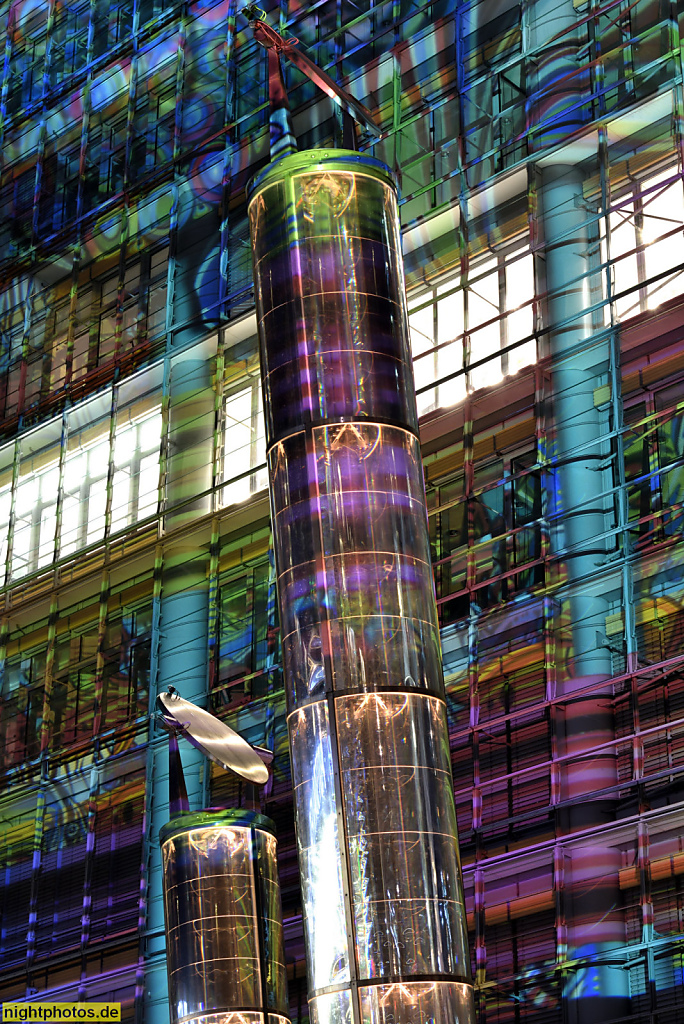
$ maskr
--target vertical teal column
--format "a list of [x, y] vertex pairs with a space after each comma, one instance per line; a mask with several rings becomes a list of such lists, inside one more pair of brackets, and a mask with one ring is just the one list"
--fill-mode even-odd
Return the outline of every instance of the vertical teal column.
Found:
[[[212, 496], [215, 408], [212, 381], [212, 351], [209, 345], [201, 344], [167, 357], [166, 393], [168, 404], [168, 423], [165, 486], [164, 545], [158, 625], [156, 693], [175, 687], [183, 697], [205, 707], [208, 681], [208, 583], [209, 547], [204, 538], [199, 542], [191, 527], [212, 509]], [[148, 837], [149, 841], [144, 1024], [169, 1023], [161, 857], [157, 836], [169, 817], [168, 768], [168, 743], [165, 733], [152, 739]], [[202, 754], [185, 742], [180, 743], [190, 806], [195, 811], [205, 806], [206, 763]]]
[[536, 72], [535, 115], [537, 149], [543, 156], [539, 162], [541, 230], [544, 242], [549, 354], [551, 363], [555, 477], [556, 546], [565, 579], [563, 603], [571, 615], [571, 676], [559, 683], [560, 694], [568, 698], [558, 708], [557, 750], [570, 759], [562, 771], [561, 806], [557, 821], [560, 832], [588, 831], [588, 838], [569, 845], [563, 898], [567, 931], [567, 955], [580, 964], [568, 972], [565, 993], [568, 1024], [596, 1024], [622, 1017], [629, 1012], [628, 976], [620, 957], [626, 940], [619, 885], [620, 854], [602, 839], [602, 826], [614, 818], [617, 772], [614, 753], [594, 750], [615, 738], [609, 681], [612, 667], [605, 636], [607, 597], [594, 580], [607, 555], [606, 533], [612, 521], [607, 428], [594, 402], [594, 389], [605, 382], [610, 366], [610, 344], [607, 336], [593, 337], [590, 315], [590, 244], [582, 172], [563, 149], [557, 150], [583, 122], [583, 89], [577, 57], [577, 17], [572, 0], [538, 0], [529, 7], [530, 40], [535, 53]]

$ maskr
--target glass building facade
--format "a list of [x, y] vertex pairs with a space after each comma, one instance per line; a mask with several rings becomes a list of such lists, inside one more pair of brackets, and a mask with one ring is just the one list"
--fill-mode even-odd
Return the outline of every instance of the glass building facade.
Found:
[[[269, 20], [372, 111], [383, 135], [359, 142], [396, 174], [432, 557], [444, 662], [452, 764], [479, 1024], [589, 1024], [593, 1020], [672, 1024], [684, 1014], [684, 782], [684, 339], [683, 5], [657, 0], [515, 0], [284, 3], [267, 8]], [[165, 736], [149, 719], [157, 691], [171, 682], [277, 756], [262, 810], [276, 823], [291, 1020], [309, 1017], [280, 638], [266, 487], [265, 440], [245, 188], [268, 161], [267, 62], [233, 1], [192, 3], [18, 0], [0, 5], [4, 41], [0, 99], [0, 657], [2, 665], [0, 728], [0, 997], [13, 999], [122, 1001], [124, 1021], [168, 1022], [158, 830], [167, 821]], [[299, 147], [342, 147], [343, 131], [331, 103], [293, 68], [286, 75]], [[241, 787], [185, 750], [184, 761], [194, 807], [244, 803]], [[398, 981], [391, 1007], [407, 1004]], [[388, 1019], [380, 1004], [368, 1021]]]

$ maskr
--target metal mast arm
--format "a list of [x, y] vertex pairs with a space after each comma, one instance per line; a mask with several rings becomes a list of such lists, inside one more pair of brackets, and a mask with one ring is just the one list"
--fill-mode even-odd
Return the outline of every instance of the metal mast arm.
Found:
[[327, 74], [296, 48], [298, 41], [295, 37], [285, 39], [265, 21], [266, 15], [253, 3], [242, 9], [253, 31], [255, 40], [264, 48], [286, 58], [303, 72], [308, 78], [340, 107], [371, 133], [375, 138], [379, 138], [382, 133], [368, 109], [331, 79]]

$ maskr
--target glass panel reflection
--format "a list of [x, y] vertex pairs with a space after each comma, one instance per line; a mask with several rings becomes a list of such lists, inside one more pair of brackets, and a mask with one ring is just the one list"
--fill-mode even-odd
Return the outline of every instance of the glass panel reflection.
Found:
[[[261, 339], [278, 339], [262, 356], [267, 432], [270, 443], [301, 424], [303, 410], [311, 420], [353, 415], [364, 419], [379, 416], [417, 430], [417, 423], [394, 192], [390, 184], [381, 178], [342, 169], [333, 174], [319, 168], [264, 186], [250, 204], [250, 214], [253, 243], [257, 309]], [[293, 216], [283, 216], [288, 205]]]
[[403, 981], [396, 984], [368, 987], [360, 989], [361, 1017], [364, 1024], [428, 1024], [440, 1020], [449, 1021], [453, 1024], [470, 1024], [474, 1019], [473, 991], [471, 986], [454, 982], [442, 982], [420, 983]]
[[258, 825], [269, 820], [244, 811], [180, 815], [162, 830], [162, 848], [170, 1003], [173, 1021], [187, 1020], [195, 1015], [249, 1008], [287, 1014], [287, 993], [275, 837]]
[[[351, 1020], [436, 1024], [465, 1024], [470, 1012], [467, 951], [437, 619], [402, 274], [395, 191], [386, 168], [369, 156], [339, 152], [294, 154], [270, 166], [252, 188], [250, 207], [284, 668], [287, 690], [311, 1013], [313, 1024], [351, 1024]], [[449, 979], [443, 988], [424, 984], [425, 976]], [[395, 977], [423, 979], [397, 987], [385, 983]]]
[[323, 691], [323, 658], [327, 654], [335, 689], [362, 689], [400, 685], [441, 692], [441, 665], [419, 446], [415, 436], [402, 428], [350, 421], [295, 434], [274, 445], [269, 456], [275, 524], [274, 536], [280, 575], [283, 649], [292, 706]]
[[361, 978], [418, 974], [448, 974], [468, 978], [467, 940], [456, 836], [456, 825], [444, 707], [440, 700], [419, 694], [384, 693], [338, 698], [336, 702], [340, 763], [353, 890], [359, 972]]
[[349, 980], [349, 970], [345, 920], [331, 742], [327, 705], [322, 701], [297, 710], [289, 719], [291, 748], [298, 753], [293, 760], [293, 782], [297, 820], [297, 838], [302, 891], [304, 929], [310, 982], [314, 990]]

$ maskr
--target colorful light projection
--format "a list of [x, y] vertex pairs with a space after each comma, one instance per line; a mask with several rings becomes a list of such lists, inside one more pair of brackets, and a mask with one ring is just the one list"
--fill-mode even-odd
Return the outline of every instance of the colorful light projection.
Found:
[[287, 987], [274, 826], [267, 817], [244, 809], [181, 814], [173, 818], [161, 831], [171, 1021], [216, 1023], [233, 1017], [242, 1024], [288, 1024]]
[[473, 1012], [438, 632], [408, 336], [395, 189], [387, 168], [371, 157], [344, 151], [290, 154], [270, 166], [251, 186], [250, 209], [284, 664], [287, 692], [312, 1020], [318, 1023], [402, 1020], [408, 1007], [414, 1020], [468, 1024]]

